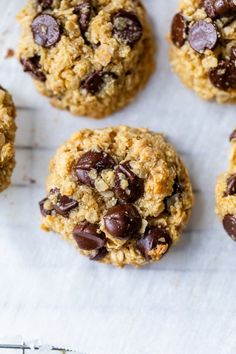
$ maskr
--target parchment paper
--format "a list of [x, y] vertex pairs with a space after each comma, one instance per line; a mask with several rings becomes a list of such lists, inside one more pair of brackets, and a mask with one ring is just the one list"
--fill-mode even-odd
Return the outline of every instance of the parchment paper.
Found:
[[[43, 343], [72, 348], [88, 354], [236, 354], [236, 246], [225, 234], [214, 213], [214, 188], [216, 176], [226, 169], [229, 147], [228, 136], [236, 125], [235, 106], [204, 102], [182, 85], [177, 77], [170, 72], [168, 60], [168, 46], [165, 39], [171, 19], [177, 8], [177, 0], [146, 0], [158, 44], [158, 70], [134, 104], [107, 119], [98, 121], [74, 117], [67, 113], [51, 108], [47, 100], [36, 93], [31, 78], [24, 73], [15, 59], [4, 59], [7, 48], [15, 48], [19, 33], [19, 28], [15, 18], [17, 11], [24, 4], [23, 0], [0, 0], [0, 81], [13, 95], [18, 108], [17, 163], [12, 187], [0, 196], [0, 337], [20, 335], [25, 341], [37, 339]], [[49, 161], [58, 146], [77, 130], [87, 127], [93, 128], [120, 124], [141, 126], [165, 133], [178, 150], [190, 170], [195, 192], [195, 205], [192, 218], [179, 244], [159, 263], [140, 270], [129, 268], [121, 270], [112, 267], [91, 262], [81, 256], [69, 245], [53, 234], [46, 234], [39, 230], [40, 216], [37, 203], [45, 194], [44, 185]]]

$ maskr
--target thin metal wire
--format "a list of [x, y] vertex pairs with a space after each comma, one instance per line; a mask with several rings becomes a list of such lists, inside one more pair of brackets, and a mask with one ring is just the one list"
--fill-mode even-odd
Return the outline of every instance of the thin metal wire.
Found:
[[[23, 343], [22, 345], [18, 344], [0, 344], [0, 349], [9, 349], [22, 350], [22, 354], [26, 354], [26, 350], [38, 350], [43, 349], [38, 346], [31, 347]], [[70, 350], [62, 348], [52, 347], [48, 350], [55, 351], [66, 353], [72, 351]]]

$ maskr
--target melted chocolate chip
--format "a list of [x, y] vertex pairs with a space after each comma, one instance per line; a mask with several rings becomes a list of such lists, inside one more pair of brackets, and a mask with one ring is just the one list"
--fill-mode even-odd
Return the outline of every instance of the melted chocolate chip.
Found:
[[225, 90], [236, 88], [236, 68], [234, 62], [233, 62], [226, 60], [221, 60], [216, 68], [211, 69], [209, 73], [209, 77], [212, 84], [216, 87], [221, 90]]
[[45, 203], [48, 202], [48, 198], [45, 198], [39, 202], [40, 211], [42, 215], [43, 216], [45, 217], [52, 214], [53, 210], [53, 207], [52, 207], [49, 209], [45, 208]]
[[172, 21], [171, 30], [171, 39], [175, 46], [179, 47], [179, 48], [183, 46], [187, 38], [187, 35], [188, 25], [186, 20], [182, 13], [180, 12], [175, 15]]
[[98, 251], [97, 249], [95, 255], [91, 256], [90, 259], [90, 260], [95, 261], [99, 261], [105, 257], [108, 253], [107, 249], [105, 248], [107, 247], [104, 247], [100, 248]]
[[73, 232], [73, 236], [78, 245], [80, 249], [88, 251], [97, 250], [99, 250], [103, 248], [105, 244], [105, 234], [101, 232], [102, 233], [99, 233], [99, 229], [97, 225], [89, 223], [90, 222], [85, 222], [83, 223], [78, 225], [74, 228]]
[[236, 139], [236, 130], [235, 130], [231, 133], [230, 138], [230, 142], [231, 142]]
[[42, 82], [45, 82], [46, 80], [46, 75], [42, 72], [40, 62], [40, 58], [38, 55], [34, 55], [36, 56], [27, 59], [25, 58], [21, 58], [20, 61], [23, 67], [24, 72], [29, 72], [33, 78]]
[[221, 17], [226, 17], [234, 15], [236, 12], [236, 5], [233, 0], [215, 0], [214, 3], [214, 7], [217, 14]]
[[113, 17], [113, 33], [116, 38], [121, 42], [126, 44], [130, 46], [134, 46], [141, 38], [143, 33], [143, 30], [142, 25], [138, 18], [133, 12], [129, 12], [124, 10], [119, 10]]
[[46, 14], [41, 14], [35, 17], [33, 21], [31, 26], [34, 39], [35, 43], [45, 48], [49, 48], [56, 44], [60, 39], [61, 35], [60, 25], [54, 16], [44, 13]]
[[86, 0], [84, 1], [75, 7], [74, 12], [78, 17], [78, 18], [79, 25], [82, 33], [86, 32], [89, 26], [90, 21], [92, 12], [92, 5], [91, 0]]
[[223, 221], [223, 225], [225, 230], [230, 237], [235, 241], [236, 241], [236, 217], [233, 215], [228, 214], [224, 217]]
[[141, 227], [142, 222], [141, 217], [136, 207], [131, 204], [124, 204], [115, 206], [108, 210], [108, 211], [104, 217], [104, 222], [106, 230], [113, 236], [120, 239], [128, 239], [136, 235], [139, 231]]
[[171, 245], [172, 241], [169, 234], [166, 230], [162, 225], [161, 225], [153, 227], [149, 227], [137, 242], [137, 247], [141, 253], [146, 259], [146, 260], [150, 260], [151, 258], [149, 254], [150, 250], [151, 251], [158, 247], [156, 246], [163, 245], [168, 245], [168, 247]]
[[70, 211], [71, 211], [77, 207], [78, 207], [78, 203], [77, 201], [70, 198], [68, 196], [62, 195], [59, 193], [57, 196], [57, 200], [56, 204], [53, 204], [53, 207], [56, 212], [62, 216], [67, 217], [69, 216]]
[[214, 49], [217, 43], [218, 39], [218, 33], [216, 28], [214, 24], [206, 22], [206, 21], [201, 20], [196, 22], [195, 22], [193, 26], [190, 28], [189, 35], [189, 42], [191, 47], [197, 52], [201, 54], [202, 53], [207, 49], [212, 50]]
[[236, 193], [236, 174], [231, 175], [228, 179], [227, 182], [226, 196], [228, 196], [235, 195]]
[[89, 151], [82, 155], [76, 164], [75, 169], [76, 174], [78, 179], [81, 183], [89, 186], [94, 187], [94, 181], [89, 175], [89, 174], [93, 169], [97, 171], [98, 173], [105, 169], [109, 169], [114, 168], [115, 164], [115, 162], [112, 157], [108, 154], [104, 152], [101, 152]]
[[[144, 192], [144, 180], [140, 178], [135, 174], [132, 171], [130, 166], [128, 162], [119, 165], [116, 170], [115, 177], [115, 194], [118, 199], [124, 202], [129, 203], [133, 203], [140, 198], [141, 198]], [[127, 181], [128, 182], [128, 186], [124, 188], [122, 188], [122, 181]]]
[[37, 0], [39, 5], [41, 6], [43, 10], [50, 9], [52, 5], [53, 1], [54, 0]]

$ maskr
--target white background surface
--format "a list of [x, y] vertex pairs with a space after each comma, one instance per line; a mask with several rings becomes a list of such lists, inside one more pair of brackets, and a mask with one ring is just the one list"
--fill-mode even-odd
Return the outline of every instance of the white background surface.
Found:
[[[16, 59], [4, 59], [7, 49], [16, 47], [19, 29], [15, 16], [19, 8], [24, 4], [23, 0], [0, 0], [0, 81], [13, 95], [18, 108], [17, 163], [12, 187], [0, 196], [0, 337], [20, 335], [26, 340], [37, 339], [54, 345], [71, 347], [87, 354], [236, 354], [236, 246], [224, 233], [214, 213], [214, 187], [216, 176], [226, 168], [229, 147], [228, 136], [235, 126], [235, 106], [203, 102], [190, 91], [184, 88], [175, 75], [171, 74], [168, 61], [168, 46], [165, 39], [171, 19], [177, 8], [177, 0], [146, 0], [158, 43], [158, 69], [148, 86], [133, 105], [107, 119], [100, 121], [78, 118], [51, 108], [47, 100], [36, 93], [31, 78], [23, 73]], [[37, 203], [44, 195], [44, 184], [49, 160], [56, 148], [76, 130], [87, 127], [93, 128], [119, 124], [142, 126], [165, 133], [181, 154], [190, 170], [196, 196], [195, 205], [192, 218], [182, 240], [161, 263], [139, 270], [128, 268], [121, 270], [91, 262], [81, 256], [69, 245], [54, 235], [40, 232], [40, 216]]]

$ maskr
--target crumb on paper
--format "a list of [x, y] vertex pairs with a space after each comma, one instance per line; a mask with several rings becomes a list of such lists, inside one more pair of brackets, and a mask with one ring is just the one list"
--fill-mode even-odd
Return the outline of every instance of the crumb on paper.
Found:
[[6, 53], [5, 58], [8, 59], [14, 57], [15, 53], [13, 49], [9, 48]]

